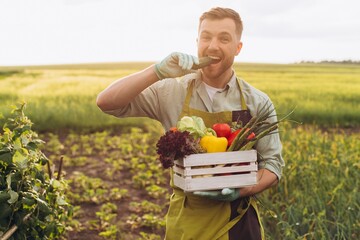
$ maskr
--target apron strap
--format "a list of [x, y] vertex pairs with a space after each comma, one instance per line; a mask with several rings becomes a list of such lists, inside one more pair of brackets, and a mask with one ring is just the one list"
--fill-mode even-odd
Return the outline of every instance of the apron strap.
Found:
[[186, 111], [184, 112], [189, 112], [190, 108], [190, 102], [193, 90], [193, 88], [195, 84], [195, 79], [193, 79], [189, 85], [187, 89], [187, 93], [183, 106], [183, 111], [182, 111], [183, 113], [186, 107]]
[[237, 78], [237, 82], [239, 87], [240, 95], [241, 106], [242, 110], [248, 110], [245, 100], [244, 96], [242, 92], [241, 83], [240, 85], [240, 80], [241, 79]]

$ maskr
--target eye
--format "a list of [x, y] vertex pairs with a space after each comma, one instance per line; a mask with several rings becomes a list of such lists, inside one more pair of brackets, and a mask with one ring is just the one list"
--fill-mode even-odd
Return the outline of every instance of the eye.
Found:
[[230, 38], [228, 37], [222, 37], [221, 36], [220, 41], [224, 43], [228, 43], [230, 40]]
[[205, 31], [201, 33], [200, 36], [200, 40], [204, 41], [208, 41], [211, 40], [211, 36], [212, 38], [211, 34], [206, 31]]
[[228, 43], [232, 41], [232, 38], [230, 34], [226, 33], [223, 33], [218, 36], [218, 40], [222, 43]]
[[209, 40], [212, 38], [210, 36], [206, 35], [205, 36], [201, 36], [201, 38], [199, 39], [204, 40]]

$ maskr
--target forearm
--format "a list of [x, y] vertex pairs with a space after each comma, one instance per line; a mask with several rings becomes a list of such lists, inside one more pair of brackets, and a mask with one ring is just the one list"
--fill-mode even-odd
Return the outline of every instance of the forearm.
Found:
[[242, 197], [254, 195], [263, 191], [277, 184], [278, 183], [278, 179], [276, 175], [272, 172], [266, 169], [260, 169], [257, 176], [258, 178], [258, 184], [255, 185], [250, 187], [241, 188], [240, 191], [240, 196]]
[[154, 71], [154, 67], [153, 65], [143, 70], [120, 79], [114, 82], [109, 86], [101, 92], [99, 94], [96, 101], [98, 106], [102, 111], [106, 111], [121, 108], [125, 106], [135, 97], [148, 87], [159, 80], [157, 76]]

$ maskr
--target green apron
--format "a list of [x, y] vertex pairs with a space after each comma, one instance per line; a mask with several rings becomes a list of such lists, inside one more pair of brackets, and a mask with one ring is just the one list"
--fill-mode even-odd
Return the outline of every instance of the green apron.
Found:
[[[170, 204], [168, 212], [166, 216], [166, 231], [165, 240], [213, 240], [217, 239], [221, 240], [244, 239], [264, 239], [264, 234], [258, 213], [256, 201], [253, 197], [240, 198], [232, 202], [228, 202], [216, 201], [201, 197], [196, 196], [191, 193], [187, 193], [173, 185], [173, 172], [170, 170], [171, 178], [170, 184], [173, 189], [173, 193], [170, 199]], [[233, 112], [227, 111], [212, 113], [207, 112], [190, 108], [190, 102], [195, 82], [195, 79], [188, 86], [187, 93], [180, 118], [184, 116], [197, 116], [202, 118], [207, 126], [211, 126], [215, 123], [230, 123], [236, 121], [239, 117], [245, 125], [251, 117], [242, 94], [239, 79], [237, 81], [240, 89], [241, 103], [242, 110]]]

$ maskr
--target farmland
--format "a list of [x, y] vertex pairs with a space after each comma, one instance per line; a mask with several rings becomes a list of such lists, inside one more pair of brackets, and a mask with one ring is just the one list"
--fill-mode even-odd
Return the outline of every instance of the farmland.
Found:
[[[134, 120], [120, 120], [107, 116], [100, 112], [95, 103], [96, 96], [99, 92], [116, 79], [141, 69], [150, 63], [124, 63], [122, 64], [90, 65], [70, 66], [19, 68], [0, 68], [0, 112], [7, 114], [10, 105], [20, 101], [28, 102], [28, 113], [31, 119], [36, 123], [34, 127], [39, 130], [44, 130], [64, 128], [99, 128], [133, 124]], [[239, 76], [269, 95], [277, 108], [279, 115], [284, 114], [295, 108], [297, 108], [292, 117], [304, 123], [313, 123], [324, 126], [358, 127], [360, 123], [360, 65], [322, 64], [290, 64], [286, 65], [272, 64], [235, 64], [235, 70]]]
[[[73, 220], [68, 223], [67, 239], [161, 239], [164, 235], [164, 218], [170, 193], [168, 171], [163, 170], [156, 157], [155, 144], [163, 132], [158, 123], [142, 119], [119, 119], [103, 114], [95, 105], [96, 94], [116, 79], [146, 67], [149, 63], [123, 63], [73, 66], [50, 66], [19, 68], [0, 68], [0, 112], [6, 120], [10, 113], [10, 106], [22, 101], [27, 102], [26, 113], [34, 123], [33, 127], [44, 141], [43, 151], [56, 166], [60, 157], [64, 157], [64, 177], [69, 181], [68, 198], [75, 207]], [[303, 124], [286, 122], [280, 126], [286, 164], [283, 177], [279, 185], [259, 195], [262, 216], [268, 239], [358, 239], [360, 235], [360, 164], [360, 69], [359, 65], [313, 64], [243, 64], [235, 64], [237, 74], [269, 95], [277, 108], [278, 115], [285, 114], [295, 108], [291, 118]]]

